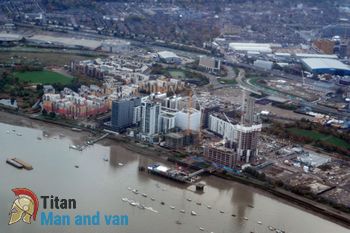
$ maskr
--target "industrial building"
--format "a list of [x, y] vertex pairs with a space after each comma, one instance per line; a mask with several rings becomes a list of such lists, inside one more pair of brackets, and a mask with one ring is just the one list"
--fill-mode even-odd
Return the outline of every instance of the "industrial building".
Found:
[[271, 70], [273, 66], [273, 62], [269, 61], [261, 60], [257, 60], [255, 61], [254, 62], [254, 66], [255, 66], [262, 69], [267, 70]]
[[238, 43], [234, 42], [229, 44], [230, 49], [239, 52], [252, 52], [267, 53], [271, 53], [273, 50], [273, 48], [280, 48], [281, 46], [280, 44], [276, 44], [260, 43]]
[[160, 51], [162, 52], [158, 52], [159, 59], [164, 62], [170, 64], [180, 64], [181, 62], [181, 58], [174, 53], [169, 51]]
[[101, 41], [94, 40], [88, 39], [81, 39], [65, 37], [61, 37], [45, 35], [39, 35], [37, 34], [30, 37], [25, 38], [27, 43], [30, 44], [38, 46], [51, 47], [62, 47], [66, 48], [79, 49], [96, 50], [101, 47], [102, 44]]
[[315, 74], [328, 74], [344, 76], [345, 75], [350, 75], [350, 67], [347, 65], [338, 60], [334, 59], [324, 58], [303, 58], [305, 59], [301, 59], [302, 63], [307, 70]]
[[329, 59], [338, 59], [338, 56], [334, 54], [318, 54], [302, 53], [297, 53], [296, 52], [295, 57], [300, 59], [307, 58], [312, 58]]
[[130, 42], [122, 40], [106, 40], [102, 42], [102, 45], [101, 50], [107, 52], [112, 53], [116, 53], [125, 52], [129, 50], [130, 48]]
[[23, 36], [18, 34], [2, 33], [0, 33], [0, 45], [3, 46], [10, 46], [17, 45], [22, 39], [23, 41]]
[[199, 67], [201, 67], [205, 69], [207, 71], [214, 73], [219, 73], [220, 71], [221, 65], [221, 61], [218, 59], [211, 57], [203, 56], [199, 56]]

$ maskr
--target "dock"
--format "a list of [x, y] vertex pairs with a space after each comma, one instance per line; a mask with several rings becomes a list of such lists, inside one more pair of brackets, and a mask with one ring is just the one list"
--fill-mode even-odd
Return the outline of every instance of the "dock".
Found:
[[7, 159], [6, 162], [11, 165], [19, 169], [23, 169], [23, 168], [27, 170], [31, 170], [33, 169], [32, 165], [24, 161], [17, 158], [10, 158], [12, 159]]
[[103, 134], [103, 135], [93, 139], [91, 139], [85, 142], [81, 145], [70, 145], [69, 148], [72, 149], [80, 151], [82, 151], [87, 148], [87, 147], [92, 145], [99, 141], [104, 139], [105, 138], [109, 136], [109, 133], [107, 133]]
[[186, 183], [191, 184], [195, 182], [199, 177], [197, 176], [208, 171], [206, 169], [202, 169], [192, 173], [188, 173], [184, 171], [177, 169], [172, 169], [160, 164], [152, 164], [147, 167], [147, 171], [152, 174], [157, 175], [182, 183]]

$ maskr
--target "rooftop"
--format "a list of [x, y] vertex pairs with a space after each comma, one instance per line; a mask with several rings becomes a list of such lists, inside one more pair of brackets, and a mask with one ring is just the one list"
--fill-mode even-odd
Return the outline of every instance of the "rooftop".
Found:
[[22, 39], [23, 37], [22, 35], [16, 34], [4, 33], [0, 33], [0, 41], [18, 41]]
[[48, 43], [59, 44], [69, 46], [79, 46], [86, 47], [90, 49], [94, 50], [101, 46], [101, 41], [86, 39], [79, 39], [71, 37], [56, 37], [45, 35], [35, 35], [33, 36], [28, 38], [28, 40], [45, 42]]
[[158, 55], [162, 58], [169, 58], [178, 57], [176, 54], [170, 51], [160, 51], [162, 52], [158, 52]]
[[338, 60], [334, 59], [324, 58], [305, 58], [301, 60], [303, 61], [302, 62], [311, 69], [332, 69], [345, 70], [349, 70], [350, 72], [350, 67], [347, 65]]

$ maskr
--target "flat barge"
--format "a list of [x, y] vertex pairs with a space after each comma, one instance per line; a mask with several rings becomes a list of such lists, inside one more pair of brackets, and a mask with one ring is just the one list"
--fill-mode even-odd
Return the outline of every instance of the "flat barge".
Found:
[[197, 177], [194, 177], [190, 174], [179, 169], [173, 169], [160, 164], [152, 164], [147, 167], [147, 169], [148, 173], [161, 176], [178, 182], [183, 183], [191, 184], [191, 183], [195, 182]]
[[9, 158], [5, 161], [9, 164], [19, 169], [23, 169], [23, 168], [27, 170], [31, 170], [33, 169], [32, 165], [28, 163], [17, 158]]
[[24, 167], [23, 165], [19, 163], [12, 159], [7, 158], [9, 159], [6, 160], [6, 164], [7, 163], [11, 165], [16, 168], [21, 169]]

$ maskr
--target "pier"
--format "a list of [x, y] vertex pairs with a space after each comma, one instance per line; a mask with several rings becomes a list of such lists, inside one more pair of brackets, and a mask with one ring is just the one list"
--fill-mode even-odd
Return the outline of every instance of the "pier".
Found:
[[88, 147], [86, 146], [92, 145], [99, 141], [104, 139], [104, 138], [108, 137], [109, 133], [107, 133], [103, 134], [103, 135], [93, 139], [86, 141], [84, 144], [80, 145], [70, 145], [69, 148], [80, 151], [82, 151], [86, 148]]
[[202, 174], [208, 171], [206, 170], [208, 169], [201, 169], [192, 173], [188, 173], [184, 171], [176, 169], [172, 169], [160, 164], [152, 164], [147, 167], [147, 169], [149, 173], [165, 177], [169, 179], [183, 183], [186, 183], [191, 184], [198, 180], [198, 175]]

